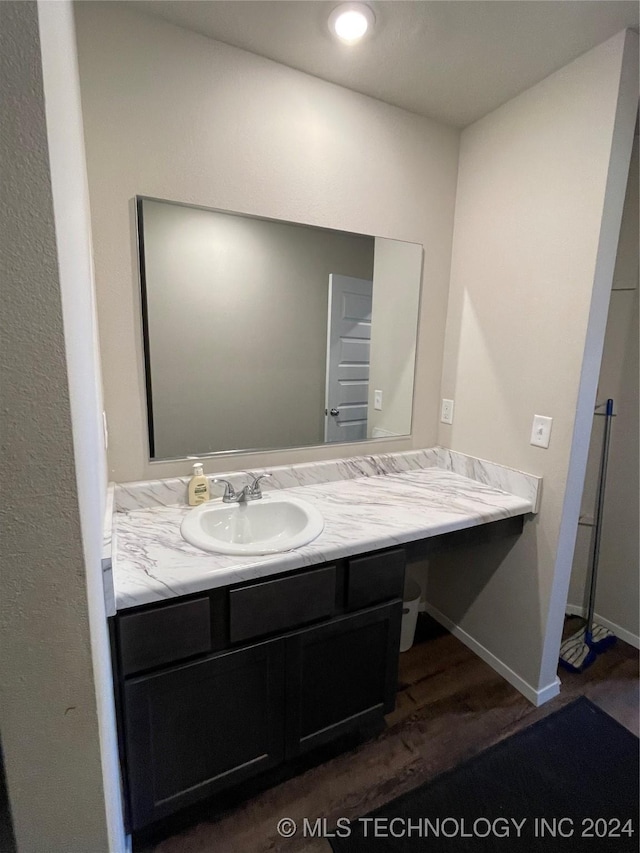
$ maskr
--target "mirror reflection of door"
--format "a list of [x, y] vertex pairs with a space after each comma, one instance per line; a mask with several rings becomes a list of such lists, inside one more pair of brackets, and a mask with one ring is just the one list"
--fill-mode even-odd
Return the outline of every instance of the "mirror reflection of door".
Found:
[[[136, 200], [146, 394], [150, 458], [156, 460], [223, 452], [298, 448], [409, 435], [411, 426], [416, 339], [423, 252], [422, 246], [390, 238], [347, 232], [139, 196]], [[327, 308], [334, 311], [333, 347], [331, 337]], [[334, 279], [335, 298], [329, 298], [329, 280]], [[374, 387], [384, 396], [384, 403], [375, 397]]]
[[329, 295], [325, 413], [325, 442], [342, 442], [363, 440], [367, 438], [367, 418], [372, 305], [372, 281], [332, 273], [329, 277]]

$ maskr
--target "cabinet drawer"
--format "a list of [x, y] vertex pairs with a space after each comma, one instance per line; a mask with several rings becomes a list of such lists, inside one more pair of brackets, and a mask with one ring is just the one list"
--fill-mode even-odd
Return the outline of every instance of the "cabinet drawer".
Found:
[[120, 617], [118, 624], [121, 671], [125, 676], [160, 665], [175, 662], [194, 655], [211, 651], [211, 625], [210, 602], [208, 596]]
[[229, 591], [230, 641], [235, 643], [279, 631], [285, 631], [332, 615], [335, 610], [336, 586], [336, 567], [332, 566], [292, 576], [260, 583]]
[[351, 611], [396, 598], [402, 598], [403, 594], [406, 555], [404, 549], [398, 548], [393, 550], [353, 559], [349, 561], [347, 589], [347, 609]]

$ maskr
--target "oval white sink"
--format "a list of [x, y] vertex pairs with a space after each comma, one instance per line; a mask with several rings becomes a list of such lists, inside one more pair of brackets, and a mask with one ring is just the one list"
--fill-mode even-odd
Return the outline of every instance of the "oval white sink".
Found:
[[317, 509], [305, 501], [297, 498], [269, 494], [258, 500], [248, 502], [226, 504], [218, 501], [205, 503], [191, 510], [184, 518], [181, 527], [181, 534], [186, 541], [203, 550], [227, 554], [265, 555], [287, 551], [307, 544], [315, 539], [323, 530], [324, 521]]

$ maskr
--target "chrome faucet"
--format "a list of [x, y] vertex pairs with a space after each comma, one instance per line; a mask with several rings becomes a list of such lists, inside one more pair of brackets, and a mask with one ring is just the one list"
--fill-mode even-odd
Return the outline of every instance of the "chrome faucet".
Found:
[[245, 493], [245, 500], [253, 500], [260, 499], [263, 497], [260, 485], [261, 480], [272, 477], [271, 473], [265, 472], [259, 475], [256, 475], [250, 472], [246, 472], [253, 478], [253, 480], [250, 486], [245, 486], [243, 493]]
[[260, 481], [265, 478], [271, 477], [271, 474], [267, 473], [256, 475], [250, 472], [246, 472], [253, 478], [251, 485], [246, 485], [238, 492], [228, 480], [221, 478], [213, 478], [212, 483], [225, 483], [225, 490], [222, 499], [223, 503], [243, 503], [263, 498], [260, 485]]

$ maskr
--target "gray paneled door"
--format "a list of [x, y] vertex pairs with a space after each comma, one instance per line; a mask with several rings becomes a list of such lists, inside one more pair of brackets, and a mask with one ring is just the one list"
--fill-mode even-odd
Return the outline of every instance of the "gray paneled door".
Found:
[[325, 442], [356, 441], [367, 438], [367, 417], [372, 304], [372, 281], [332, 273], [329, 277], [329, 295], [325, 416]]

